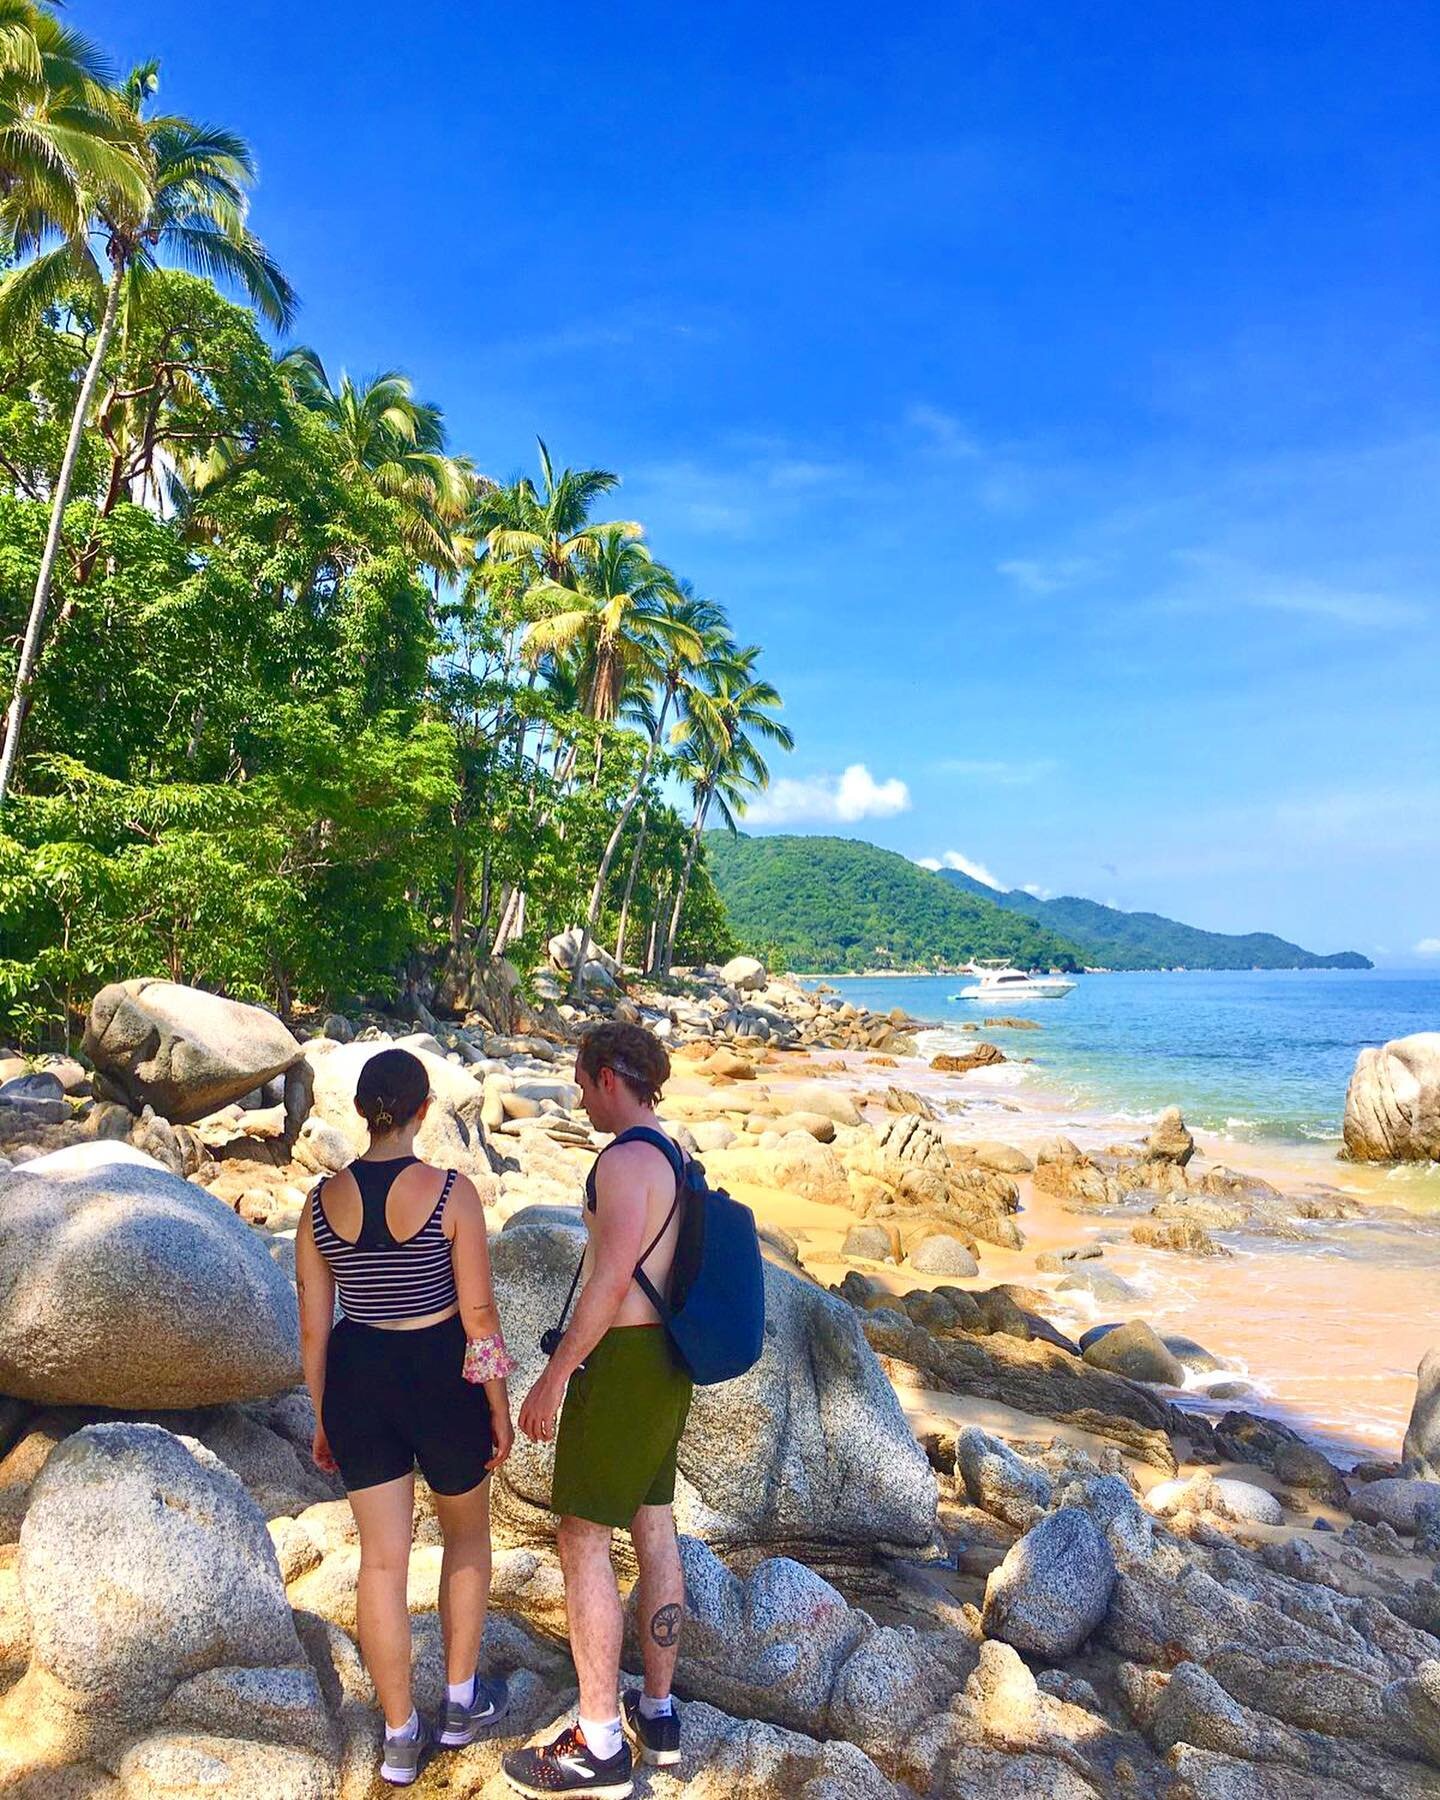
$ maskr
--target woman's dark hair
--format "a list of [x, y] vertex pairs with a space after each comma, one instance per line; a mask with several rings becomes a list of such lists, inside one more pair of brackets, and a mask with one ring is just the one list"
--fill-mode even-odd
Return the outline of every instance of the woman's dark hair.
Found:
[[360, 1071], [355, 1099], [357, 1109], [366, 1121], [373, 1136], [382, 1136], [407, 1124], [414, 1118], [429, 1095], [429, 1080], [424, 1064], [407, 1050], [393, 1048], [378, 1053], [367, 1060]]
[[578, 1066], [593, 1080], [606, 1068], [612, 1069], [643, 1105], [654, 1105], [670, 1075], [670, 1061], [664, 1046], [653, 1034], [641, 1026], [612, 1022], [593, 1027], [583, 1038], [577, 1056]]

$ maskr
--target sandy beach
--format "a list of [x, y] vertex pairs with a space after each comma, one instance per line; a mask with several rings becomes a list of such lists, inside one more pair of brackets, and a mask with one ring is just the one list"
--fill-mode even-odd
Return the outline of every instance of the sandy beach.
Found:
[[[1221, 1166], [1259, 1177], [1288, 1196], [1340, 1193], [1364, 1204], [1365, 1215], [1351, 1220], [1297, 1221], [1294, 1242], [1220, 1233], [1227, 1256], [1197, 1257], [1134, 1244], [1125, 1223], [1074, 1207], [1019, 1174], [1022, 1250], [982, 1244], [977, 1277], [925, 1276], [903, 1267], [841, 1258], [840, 1247], [857, 1217], [851, 1210], [758, 1186], [736, 1186], [763, 1222], [790, 1233], [810, 1274], [830, 1285], [857, 1267], [896, 1293], [948, 1284], [979, 1291], [1003, 1282], [1025, 1285], [1050, 1296], [1046, 1317], [1073, 1338], [1096, 1324], [1143, 1317], [1163, 1333], [1184, 1333], [1225, 1363], [1224, 1373], [1189, 1377], [1182, 1403], [1219, 1417], [1232, 1404], [1284, 1421], [1340, 1462], [1398, 1458], [1420, 1359], [1434, 1340], [1433, 1302], [1440, 1259], [1440, 1227], [1404, 1208], [1405, 1185], [1385, 1170], [1339, 1162], [1326, 1147], [1241, 1144], [1197, 1131], [1194, 1173]], [[1133, 1119], [1077, 1118], [1010, 1064], [954, 1076], [934, 1072], [921, 1054], [881, 1067], [858, 1053], [821, 1051], [806, 1056], [769, 1052], [758, 1073], [775, 1092], [820, 1077], [854, 1094], [870, 1123], [884, 1122], [884, 1091], [897, 1086], [924, 1096], [940, 1113], [947, 1141], [999, 1140], [1027, 1153], [1060, 1130], [1087, 1151], [1140, 1148], [1144, 1135]], [[1055, 1291], [1060, 1275], [1036, 1270], [1036, 1257], [1088, 1244], [1103, 1247], [1103, 1266], [1133, 1286], [1141, 1298], [1129, 1303], [1099, 1302], [1087, 1293]], [[670, 1096], [721, 1099], [708, 1077], [680, 1061]], [[1206, 1397], [1217, 1383], [1229, 1389], [1229, 1400]]]

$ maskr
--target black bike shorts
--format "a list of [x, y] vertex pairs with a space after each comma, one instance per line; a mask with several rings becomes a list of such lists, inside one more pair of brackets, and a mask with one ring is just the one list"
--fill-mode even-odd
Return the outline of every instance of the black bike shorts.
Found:
[[347, 1490], [356, 1491], [412, 1474], [416, 1463], [433, 1492], [448, 1496], [466, 1493], [483, 1481], [493, 1448], [490, 1408], [484, 1387], [462, 1378], [467, 1336], [458, 1314], [434, 1325], [412, 1330], [386, 1330], [342, 1318], [334, 1327], [328, 1347], [322, 1417], [325, 1433]]

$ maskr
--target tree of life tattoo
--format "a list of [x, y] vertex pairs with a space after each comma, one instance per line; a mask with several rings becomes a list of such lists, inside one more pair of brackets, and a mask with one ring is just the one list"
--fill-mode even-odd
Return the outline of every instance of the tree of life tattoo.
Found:
[[665, 1648], [673, 1647], [678, 1640], [683, 1615], [682, 1606], [673, 1603], [660, 1607], [652, 1617], [650, 1624], [651, 1637], [658, 1645]]

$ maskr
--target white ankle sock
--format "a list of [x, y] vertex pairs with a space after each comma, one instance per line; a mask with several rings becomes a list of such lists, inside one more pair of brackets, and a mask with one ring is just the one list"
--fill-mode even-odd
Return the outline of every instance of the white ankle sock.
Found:
[[392, 1729], [387, 1725], [385, 1735], [391, 1741], [397, 1743], [412, 1741], [419, 1734], [419, 1721], [418, 1714], [413, 1708], [409, 1718], [403, 1726], [397, 1729]]
[[586, 1744], [598, 1759], [606, 1761], [617, 1755], [623, 1742], [621, 1722], [618, 1716], [608, 1721], [595, 1721], [579, 1717], [578, 1722]]
[[447, 1684], [447, 1697], [450, 1702], [469, 1707], [474, 1703], [476, 1687], [476, 1678], [473, 1674], [467, 1681]]
[[673, 1697], [668, 1695], [661, 1699], [654, 1699], [642, 1691], [639, 1698], [639, 1707], [641, 1716], [648, 1720], [670, 1716], [673, 1712]]

